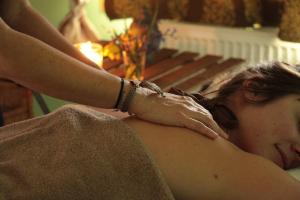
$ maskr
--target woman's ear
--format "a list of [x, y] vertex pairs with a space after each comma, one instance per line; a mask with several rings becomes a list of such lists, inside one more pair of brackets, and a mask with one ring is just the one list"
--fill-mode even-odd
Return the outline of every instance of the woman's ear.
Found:
[[264, 101], [268, 98], [266, 96], [261, 93], [257, 92], [255, 92], [253, 88], [264, 87], [258, 85], [260, 84], [253, 80], [245, 80], [243, 83], [243, 88], [245, 88], [241, 91], [243, 91], [243, 95], [247, 101], [259, 103]]

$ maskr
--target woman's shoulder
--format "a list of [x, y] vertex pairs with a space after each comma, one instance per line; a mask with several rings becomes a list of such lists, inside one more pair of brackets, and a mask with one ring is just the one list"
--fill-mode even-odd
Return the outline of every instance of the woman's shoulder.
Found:
[[[202, 135], [184, 128], [164, 126], [147, 122], [132, 117], [124, 120], [135, 132], [150, 152], [174, 194], [179, 199], [255, 199], [292, 199], [299, 194], [300, 185], [291, 177], [285, 172], [269, 161], [263, 158], [243, 151], [233, 144], [220, 137], [215, 140], [209, 139]], [[286, 196], [284, 190], [292, 191]], [[272, 192], [275, 187], [277, 192]], [[223, 198], [219, 198], [221, 194]]]
[[197, 192], [197, 186], [201, 185], [201, 189], [203, 194], [207, 192], [213, 192], [213, 188], [220, 188], [217, 183], [220, 183], [219, 178], [224, 178], [225, 171], [228, 170], [228, 163], [232, 163], [234, 166], [238, 164], [238, 157], [241, 157], [241, 150], [227, 141], [221, 138], [214, 140], [209, 139], [195, 132], [185, 128], [165, 126], [148, 122], [131, 117], [124, 120], [136, 133], [142, 142], [150, 152], [150, 154], [158, 165], [162, 173], [174, 194], [178, 199], [189, 199], [184, 195]]
[[[158, 140], [163, 142], [163, 140], [169, 141], [173, 145], [180, 145], [182, 142], [185, 146], [188, 145], [192, 145], [192, 146], [196, 145], [197, 148], [212, 148], [212, 150], [218, 149], [218, 150], [222, 149], [224, 150], [226, 149], [231, 152], [240, 153], [246, 153], [235, 145], [220, 137], [216, 140], [212, 140], [196, 132], [189, 129], [183, 127], [179, 127], [167, 126], [146, 121], [133, 117], [123, 118], [123, 121], [136, 131], [137, 135], [144, 140], [155, 138], [159, 138]], [[199, 147], [197, 146], [199, 143]]]

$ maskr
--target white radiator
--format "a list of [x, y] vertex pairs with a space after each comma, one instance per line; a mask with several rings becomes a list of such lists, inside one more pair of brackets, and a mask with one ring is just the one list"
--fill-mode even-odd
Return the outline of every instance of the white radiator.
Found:
[[159, 23], [160, 30], [164, 33], [175, 30], [175, 34], [172, 36], [166, 33], [165, 41], [163, 47], [180, 49], [182, 51], [188, 50], [189, 51], [198, 52], [202, 55], [207, 54], [211, 54], [220, 55], [226, 58], [232, 57], [237, 58], [242, 58], [246, 60], [247, 64], [253, 64], [261, 62], [277, 60], [293, 64], [300, 64], [300, 43], [286, 42], [279, 39], [277, 35], [278, 29], [274, 28], [265, 28], [253, 30], [254, 29], [238, 28], [231, 28], [216, 26], [209, 26], [164, 20]]

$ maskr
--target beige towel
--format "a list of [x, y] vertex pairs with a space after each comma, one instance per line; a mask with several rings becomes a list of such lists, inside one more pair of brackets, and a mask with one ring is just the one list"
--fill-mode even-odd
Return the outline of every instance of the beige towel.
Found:
[[91, 199], [108, 200], [160, 200], [174, 199], [159, 170], [145, 149], [132, 130], [120, 120], [82, 106], [66, 106], [48, 115], [17, 123], [0, 128], [0, 199], [22, 199], [46, 200], [51, 199], [58, 200], [62, 199], [67, 200]]

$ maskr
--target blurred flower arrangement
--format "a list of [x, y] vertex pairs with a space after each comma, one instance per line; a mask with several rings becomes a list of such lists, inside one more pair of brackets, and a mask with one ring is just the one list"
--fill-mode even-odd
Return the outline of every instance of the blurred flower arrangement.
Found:
[[103, 50], [103, 55], [113, 60], [123, 59], [125, 77], [126, 79], [143, 80], [146, 63], [151, 63], [154, 57], [154, 53], [159, 50], [160, 44], [163, 40], [166, 34], [170, 35], [174, 35], [175, 31], [169, 31], [165, 34], [161, 33], [158, 27], [158, 22], [157, 18], [159, 7], [158, 9], [158, 5], [153, 13], [150, 9], [145, 7], [142, 11], [141, 16], [133, 21], [129, 28], [126, 28], [125, 32], [121, 34], [116, 34], [114, 31], [114, 35], [112, 41], [105, 46]]
[[145, 68], [146, 63], [147, 43], [147, 27], [142, 26], [138, 22], [134, 21], [131, 25], [129, 29], [126, 29], [125, 33], [120, 35], [115, 35], [114, 44], [120, 49], [119, 52], [120, 56], [123, 60], [125, 76], [125, 78], [129, 79], [133, 79], [142, 80], [144, 76], [143, 76]]

